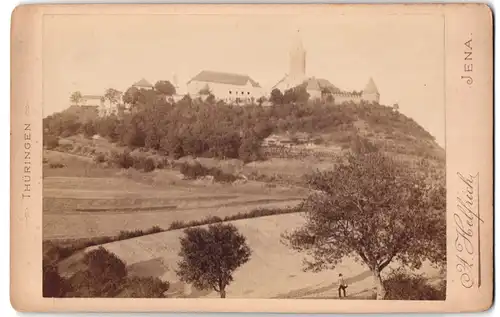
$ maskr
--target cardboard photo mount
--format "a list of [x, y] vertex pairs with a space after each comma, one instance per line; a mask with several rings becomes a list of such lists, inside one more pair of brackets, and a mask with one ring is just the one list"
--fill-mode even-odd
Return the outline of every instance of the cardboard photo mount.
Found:
[[[489, 310], [493, 301], [493, 22], [491, 9], [486, 4], [463, 4], [309, 5], [23, 5], [16, 8], [12, 16], [11, 51], [11, 282], [11, 303], [17, 311], [58, 312], [62, 311], [153, 312], [253, 312], [308, 313], [469, 312]], [[404, 19], [406, 15], [441, 16], [443, 21], [444, 69], [446, 152], [447, 219], [447, 295], [445, 301], [400, 301], [305, 299], [189, 299], [73, 298], [55, 299], [42, 297], [42, 119], [44, 74], [42, 49], [44, 41], [43, 20], [52, 15], [205, 15], [209, 14], [240, 16], [238, 15], [299, 15], [304, 19], [314, 20], [316, 15], [327, 15], [334, 19], [339, 16], [359, 18], [384, 15]], [[467, 237], [472, 249], [463, 248], [465, 215], [460, 204], [464, 197], [470, 197], [469, 213], [478, 219]], [[399, 51], [394, 43], [394, 55]]]

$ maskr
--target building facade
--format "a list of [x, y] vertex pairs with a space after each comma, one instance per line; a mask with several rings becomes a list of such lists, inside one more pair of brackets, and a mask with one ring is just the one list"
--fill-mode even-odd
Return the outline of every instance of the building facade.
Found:
[[190, 80], [187, 84], [187, 93], [194, 97], [201, 95], [213, 94], [216, 100], [221, 100], [227, 103], [244, 104], [253, 102], [264, 96], [262, 87], [255, 81], [247, 75], [210, 71], [204, 70]]

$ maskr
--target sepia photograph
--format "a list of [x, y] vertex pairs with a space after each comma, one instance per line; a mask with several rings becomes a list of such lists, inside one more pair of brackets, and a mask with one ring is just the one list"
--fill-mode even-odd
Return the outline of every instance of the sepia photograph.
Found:
[[18, 312], [233, 312], [308, 313], [470, 312], [489, 309], [493, 300], [493, 136], [492, 11], [484, 5], [178, 5], [29, 5], [17, 7], [12, 16], [11, 113], [11, 304]]
[[43, 21], [43, 297], [236, 298], [446, 300], [446, 221], [443, 21], [441, 16], [396, 18], [381, 15], [366, 22], [353, 18], [304, 20], [280, 16], [169, 16], [47, 15]]

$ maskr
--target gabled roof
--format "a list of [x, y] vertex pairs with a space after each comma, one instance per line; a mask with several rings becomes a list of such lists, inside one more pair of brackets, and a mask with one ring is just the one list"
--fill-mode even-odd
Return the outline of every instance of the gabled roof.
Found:
[[333, 92], [339, 91], [339, 89], [326, 79], [320, 78], [310, 77], [312, 78], [308, 78], [305, 82], [307, 85], [307, 89], [310, 90], [315, 90], [320, 91], [326, 88]]
[[368, 82], [363, 91], [363, 93], [368, 94], [378, 94], [379, 92], [371, 76]]
[[259, 83], [255, 81], [247, 75], [210, 71], [204, 70], [191, 79], [188, 84], [192, 81], [196, 81], [216, 83], [226, 84], [233, 85], [238, 85], [242, 86], [247, 84], [249, 81], [253, 87], [260, 87]]
[[133, 84], [133, 86], [140, 87], [145, 87], [152, 88], [153, 86], [153, 85], [143, 78], [137, 82]]

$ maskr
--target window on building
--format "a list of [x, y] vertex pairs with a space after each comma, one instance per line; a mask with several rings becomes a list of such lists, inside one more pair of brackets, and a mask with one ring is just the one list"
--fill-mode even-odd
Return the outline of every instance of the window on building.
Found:
[[242, 90], [241, 94], [244, 95], [244, 92]]
[[250, 95], [250, 92], [247, 92], [248, 95]]
[[229, 90], [229, 94], [232, 94], [232, 92], [233, 91]]

